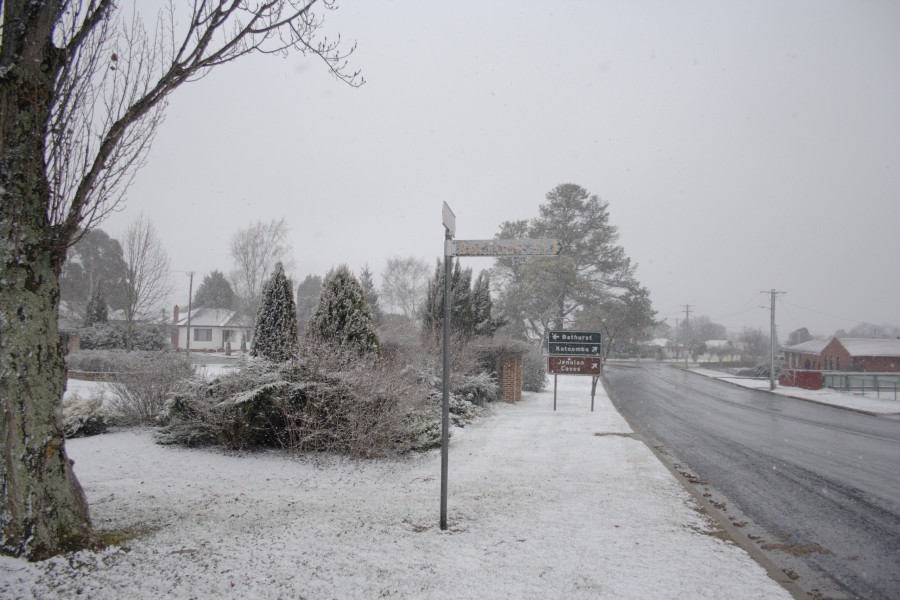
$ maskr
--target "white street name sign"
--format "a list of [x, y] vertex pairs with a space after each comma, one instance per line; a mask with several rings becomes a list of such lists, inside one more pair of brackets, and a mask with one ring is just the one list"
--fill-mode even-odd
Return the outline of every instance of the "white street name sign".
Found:
[[493, 240], [459, 240], [447, 242], [448, 256], [554, 256], [559, 254], [561, 250], [561, 243], [554, 239], [495, 239]]

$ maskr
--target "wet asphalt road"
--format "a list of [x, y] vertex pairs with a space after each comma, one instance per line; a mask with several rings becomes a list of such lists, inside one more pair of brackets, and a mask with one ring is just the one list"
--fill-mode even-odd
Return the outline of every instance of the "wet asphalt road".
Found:
[[709, 485], [705, 488], [733, 504], [771, 539], [786, 548], [768, 554], [780, 566], [801, 560], [806, 568], [797, 583], [805, 590], [818, 589], [827, 597], [879, 599], [900, 598], [900, 420], [866, 415], [738, 387], [657, 363], [639, 363], [637, 367], [606, 365], [605, 376], [617, 406], [641, 433]]

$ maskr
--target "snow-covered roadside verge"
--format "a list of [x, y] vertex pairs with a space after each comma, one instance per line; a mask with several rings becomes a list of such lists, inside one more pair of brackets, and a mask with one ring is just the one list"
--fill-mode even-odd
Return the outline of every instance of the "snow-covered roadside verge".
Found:
[[790, 598], [743, 550], [708, 534], [713, 526], [697, 511], [693, 500], [643, 443], [629, 437], [631, 430], [600, 389], [591, 414], [588, 378], [560, 378], [556, 413], [551, 393], [526, 394], [518, 405], [496, 405], [495, 414], [464, 430], [456, 430], [450, 449], [448, 532], [439, 531], [440, 455], [435, 451], [398, 460], [354, 461], [333, 457], [293, 457], [276, 452], [239, 455], [157, 446], [150, 431], [127, 431], [66, 442], [100, 530], [129, 530], [137, 535], [99, 554], [85, 552], [36, 564], [0, 559], [0, 596], [7, 598], [69, 598], [79, 593], [88, 598], [373, 598]]
[[[845, 393], [825, 388], [818, 390], [808, 390], [796, 387], [776, 385], [776, 389], [772, 393], [848, 409], [871, 414], [882, 415], [900, 414], [900, 400], [874, 398]], [[714, 369], [689, 369], [695, 373], [729, 382], [744, 387], [769, 391], [769, 379], [756, 379], [733, 376]]]

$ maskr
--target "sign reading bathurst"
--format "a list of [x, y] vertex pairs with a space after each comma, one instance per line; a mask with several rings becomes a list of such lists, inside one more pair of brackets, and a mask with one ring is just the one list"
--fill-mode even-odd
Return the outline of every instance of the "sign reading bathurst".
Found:
[[574, 342], [598, 344], [598, 346], [601, 342], [601, 334], [597, 332], [571, 331], [549, 331], [549, 342]]
[[601, 334], [598, 332], [568, 331], [550, 331], [548, 338], [548, 354], [552, 356], [596, 356], [598, 357], [602, 355], [601, 343]]

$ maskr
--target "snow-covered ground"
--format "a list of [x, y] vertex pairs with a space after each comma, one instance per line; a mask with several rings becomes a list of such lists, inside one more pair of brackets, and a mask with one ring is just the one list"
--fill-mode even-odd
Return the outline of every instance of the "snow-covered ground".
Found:
[[439, 530], [440, 460], [439, 450], [392, 460], [355, 461], [334, 456], [291, 456], [277, 451], [236, 455], [208, 449], [194, 450], [157, 446], [149, 430], [130, 430], [68, 441], [67, 447], [91, 505], [93, 521], [100, 531], [130, 531], [130, 537], [100, 553], [83, 552], [34, 564], [7, 558], [0, 559], [0, 598], [251, 598], [790, 598], [742, 549], [709, 534], [715, 529], [688, 494], [644, 444], [630, 437], [631, 430], [600, 389], [591, 413], [588, 378], [561, 377], [555, 413], [552, 393], [526, 394], [518, 405], [495, 405], [492, 415], [463, 430], [455, 430], [450, 449], [448, 531]]
[[[842, 392], [824, 388], [820, 390], [806, 390], [801, 388], [788, 386], [781, 386], [776, 383], [776, 388], [772, 393], [845, 408], [857, 411], [878, 415], [900, 414], [900, 400], [894, 400], [892, 396], [877, 398], [873, 395], [865, 396]], [[768, 379], [757, 379], [733, 376], [719, 371], [707, 369], [690, 369], [694, 372], [745, 387], [769, 391], [770, 384]]]

